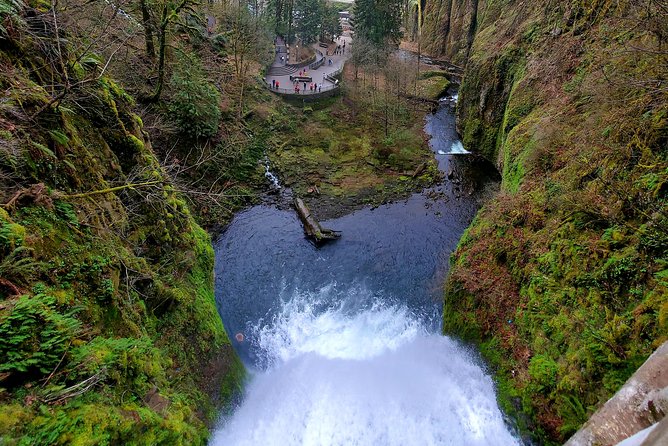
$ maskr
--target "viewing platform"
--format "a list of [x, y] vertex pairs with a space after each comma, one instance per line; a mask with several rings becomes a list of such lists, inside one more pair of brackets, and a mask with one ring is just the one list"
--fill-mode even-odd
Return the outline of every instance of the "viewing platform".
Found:
[[[300, 97], [314, 99], [331, 96], [338, 93], [340, 86], [338, 77], [342, 72], [346, 61], [350, 58], [352, 47], [352, 39], [349, 34], [345, 33], [330, 45], [323, 43], [316, 43], [312, 45], [315, 55], [311, 58], [298, 64], [288, 64], [287, 47], [281, 38], [277, 38], [275, 58], [274, 62], [267, 71], [267, 75], [263, 79], [268, 89], [279, 95], [296, 98]], [[338, 47], [340, 51], [334, 51]]]

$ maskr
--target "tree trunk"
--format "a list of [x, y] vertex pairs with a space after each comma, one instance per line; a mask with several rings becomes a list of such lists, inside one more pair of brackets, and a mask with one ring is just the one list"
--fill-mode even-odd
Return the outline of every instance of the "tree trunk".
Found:
[[167, 8], [164, 8], [163, 13], [163, 22], [161, 25], [159, 37], [159, 48], [158, 71], [158, 77], [156, 89], [151, 101], [158, 102], [160, 99], [164, 83], [165, 65], [167, 38], [166, 39], [167, 31]]
[[147, 5], [146, 0], [141, 0], [140, 4], [142, 16], [142, 23], [144, 28], [144, 32], [146, 52], [148, 57], [152, 62], [155, 58], [155, 48], [153, 38], [153, 29], [150, 16], [149, 10]]
[[314, 241], [317, 246], [327, 241], [336, 239], [340, 237], [340, 232], [329, 229], [322, 228], [318, 221], [312, 216], [311, 212], [305, 204], [300, 198], [295, 198], [294, 204], [298, 214], [303, 224], [306, 235]]

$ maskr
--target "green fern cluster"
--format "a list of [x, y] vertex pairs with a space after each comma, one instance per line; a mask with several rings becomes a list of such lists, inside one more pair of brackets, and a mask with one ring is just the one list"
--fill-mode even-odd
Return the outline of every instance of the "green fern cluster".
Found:
[[59, 311], [55, 297], [42, 293], [31, 296], [23, 296], [15, 303], [11, 312], [5, 313], [0, 322], [0, 372], [26, 372], [37, 371], [41, 373], [50, 373], [61, 360], [68, 346], [81, 328], [80, 322], [74, 317], [77, 309], [71, 309], [64, 313]]

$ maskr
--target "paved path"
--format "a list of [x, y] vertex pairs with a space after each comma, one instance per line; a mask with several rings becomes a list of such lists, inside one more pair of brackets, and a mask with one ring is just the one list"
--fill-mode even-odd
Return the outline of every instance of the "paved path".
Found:
[[[325, 62], [320, 68], [313, 70], [306, 68], [306, 76], [312, 77], [313, 83], [322, 84], [322, 91], [325, 91], [337, 88], [337, 85], [326, 79], [326, 76], [343, 70], [344, 63], [351, 57], [352, 43], [352, 39], [347, 31], [343, 36], [336, 40], [336, 44], [342, 46], [345, 41], [345, 54], [341, 55], [325, 55]], [[279, 90], [272, 89], [281, 93], [295, 93], [294, 84], [290, 79], [290, 75], [298, 75], [298, 72], [305, 69], [295, 69], [286, 66], [287, 60], [287, 56], [284, 42], [279, 38], [276, 45], [276, 57], [270, 71], [273, 73], [266, 76], [267, 85], [271, 90], [272, 81], [277, 81], [279, 84]], [[316, 43], [312, 48], [325, 52], [325, 48], [320, 48]], [[304, 84], [300, 82], [300, 94], [304, 94]], [[306, 95], [317, 93], [309, 91], [307, 82]], [[328, 63], [331, 59], [331, 65]], [[284, 60], [280, 59], [284, 56]]]

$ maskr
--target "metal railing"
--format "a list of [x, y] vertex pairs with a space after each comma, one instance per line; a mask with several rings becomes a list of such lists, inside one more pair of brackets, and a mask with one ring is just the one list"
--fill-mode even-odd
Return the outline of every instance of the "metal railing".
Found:
[[343, 65], [341, 67], [333, 72], [328, 74], [324, 76], [324, 79], [330, 82], [336, 86], [338, 86], [339, 80], [335, 77], [342, 73], [343, 69]]
[[324, 85], [320, 88], [312, 90], [308, 89], [304, 90], [304, 89], [300, 87], [299, 94], [295, 88], [272, 88], [270, 83], [268, 86], [269, 90], [283, 95], [296, 96], [306, 96], [317, 95], [321, 93], [328, 92], [339, 88], [339, 84]]
[[319, 68], [324, 64], [325, 60], [325, 58], [321, 51], [316, 49], [316, 61], [312, 63], [309, 65], [309, 69], [314, 70], [318, 69]]
[[317, 57], [318, 56], [314, 55], [307, 60], [299, 63], [293, 64], [287, 64], [284, 66], [291, 68], [297, 69], [305, 67], [317, 61]]

